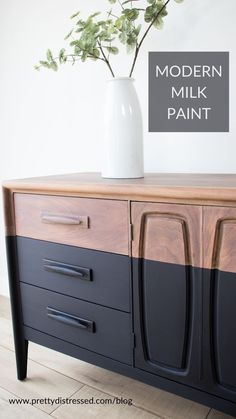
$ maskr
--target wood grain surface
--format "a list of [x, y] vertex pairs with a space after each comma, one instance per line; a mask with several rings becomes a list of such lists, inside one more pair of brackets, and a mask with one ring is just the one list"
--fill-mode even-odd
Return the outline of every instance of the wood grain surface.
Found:
[[[71, 197], [48, 196], [40, 195], [22, 194], [16, 193], [14, 197], [16, 229], [16, 235], [65, 244], [128, 255], [128, 203], [124, 201], [119, 201], [96, 199], [87, 199]], [[51, 215], [53, 222], [44, 223], [43, 216], [45, 213]], [[74, 224], [74, 220], [81, 220], [81, 223]]]
[[189, 264], [193, 266], [202, 266], [202, 254], [201, 250], [202, 244], [202, 208], [198, 206], [167, 204], [143, 203], [132, 203], [131, 208], [131, 212], [132, 222], [134, 226], [132, 251], [133, 257], [140, 257], [151, 260], [156, 260], [162, 262], [179, 264], [184, 265]]
[[143, 179], [103, 179], [99, 173], [79, 173], [77, 174], [69, 174], [7, 181], [3, 184], [5, 188], [9, 189], [13, 192], [40, 193], [58, 195], [71, 195], [89, 197], [117, 199], [129, 199], [141, 201], [168, 202], [192, 203], [217, 205], [224, 202], [228, 205], [236, 205], [236, 174], [150, 174], [146, 174]]
[[3, 201], [4, 211], [5, 231], [5, 235], [8, 236], [14, 236], [15, 234], [15, 216], [14, 209], [13, 194], [12, 190], [7, 188], [3, 187]]
[[[147, 202], [159, 203], [170, 207], [167, 213], [171, 216], [165, 217], [165, 221], [155, 218], [155, 228], [164, 230], [164, 221], [167, 227], [171, 225], [174, 234], [178, 236], [179, 254], [173, 256], [174, 246], [170, 239], [166, 248], [172, 249], [168, 257], [163, 252], [163, 260], [171, 259], [176, 262], [194, 260], [194, 266], [209, 267], [219, 266], [228, 271], [236, 269], [232, 254], [234, 250], [234, 222], [236, 203], [236, 175], [173, 174], [153, 174], [147, 175], [142, 179], [102, 179], [99, 173], [82, 173], [77, 174], [42, 177], [4, 182], [3, 188], [5, 215], [6, 235], [20, 234], [23, 228], [25, 237], [42, 238], [67, 244], [71, 244], [124, 254], [130, 254], [129, 233], [129, 205], [135, 201], [145, 206]], [[90, 198], [86, 202], [98, 203], [96, 207], [92, 205], [94, 210], [93, 217], [99, 213], [99, 220], [94, 231], [84, 228], [84, 232], [78, 227], [79, 234], [73, 234], [77, 226], [54, 225], [47, 224], [51, 234], [45, 233], [45, 225], [41, 230], [42, 223], [31, 226], [32, 209], [29, 201], [19, 212], [17, 208], [17, 197], [23, 194], [24, 198], [35, 196], [32, 202], [40, 201], [47, 198], [52, 202], [73, 202], [74, 197]], [[203, 226], [204, 233], [204, 260], [201, 259], [201, 249], [194, 251], [196, 245], [200, 232], [194, 240], [193, 225], [196, 231], [202, 228], [196, 226], [200, 221], [192, 221], [181, 212], [184, 203], [194, 213], [196, 207], [205, 206], [204, 212], [206, 219]], [[72, 209], [68, 208], [63, 204], [55, 216], [64, 216], [65, 209], [72, 213]], [[174, 208], [172, 204], [180, 204], [177, 218], [174, 223], [172, 214]], [[136, 237], [133, 246], [136, 257], [140, 252]], [[216, 224], [218, 218], [226, 217], [227, 221]], [[153, 215], [147, 222], [147, 227], [154, 223]], [[42, 210], [50, 213], [52, 207], [47, 205]], [[15, 202], [17, 213], [17, 234], [15, 223]], [[136, 236], [139, 227], [134, 226]], [[229, 217], [233, 218], [229, 227]], [[78, 214], [87, 217], [89, 214]], [[38, 216], [41, 211], [38, 207]], [[216, 234], [215, 229], [221, 232]], [[228, 249], [231, 242], [231, 251]]]
[[[13, 405], [9, 405], [8, 398], [15, 397], [41, 398], [46, 397], [63, 397], [84, 398], [85, 394], [102, 399], [110, 397], [117, 397], [132, 400], [133, 407], [124, 405], [121, 411], [121, 405], [95, 404], [92, 410], [88, 409], [88, 419], [99, 417], [106, 419], [131, 418], [135, 417], [149, 419], [151, 414], [157, 419], [204, 419], [208, 418], [210, 408], [183, 398], [121, 375], [65, 355], [30, 342], [29, 349], [29, 379], [23, 383], [15, 380], [15, 368], [13, 340], [11, 322], [5, 317], [5, 310], [2, 318], [2, 308], [8, 306], [9, 319], [10, 313], [9, 300], [0, 295], [0, 317], [1, 339], [0, 344], [4, 349], [4, 354], [0, 359], [0, 366], [1, 370], [0, 383], [5, 392], [0, 392], [0, 402], [3, 418], [16, 419], [37, 419], [46, 417], [50, 418], [55, 417], [66, 419], [83, 418], [87, 410], [76, 403], [72, 409], [69, 403], [66, 410], [63, 405], [53, 405], [50, 411], [46, 412], [43, 406], [37, 404], [31, 408], [27, 405], [28, 410], [18, 403], [13, 410]], [[233, 418], [216, 411], [210, 419], [233, 419]], [[6, 356], [7, 351], [11, 353], [11, 358]], [[77, 386], [72, 385], [76, 379]], [[81, 393], [75, 393], [81, 389]], [[3, 404], [5, 399], [5, 407]]]
[[218, 207], [204, 207], [203, 239], [204, 253], [204, 268], [217, 268], [223, 271], [236, 273], [236, 208]]

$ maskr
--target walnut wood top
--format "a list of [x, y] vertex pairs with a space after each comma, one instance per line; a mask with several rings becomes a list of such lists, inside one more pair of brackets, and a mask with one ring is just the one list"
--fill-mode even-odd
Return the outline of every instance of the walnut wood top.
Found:
[[70, 174], [31, 178], [16, 180], [11, 180], [4, 182], [3, 187], [7, 190], [13, 192], [38, 193], [61, 195], [72, 195], [88, 197], [109, 197], [115, 199], [129, 199], [141, 201], [169, 202], [198, 203], [216, 205], [222, 202], [234, 205], [236, 201], [236, 174], [148, 174], [142, 179], [103, 179], [99, 173], [79, 173], [77, 174]]

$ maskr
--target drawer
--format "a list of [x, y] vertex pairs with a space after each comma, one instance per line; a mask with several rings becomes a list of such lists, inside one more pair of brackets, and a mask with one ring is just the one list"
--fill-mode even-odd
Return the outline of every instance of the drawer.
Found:
[[21, 236], [59, 243], [128, 255], [128, 202], [122, 201], [54, 196], [27, 194], [16, 193], [14, 196], [15, 214], [16, 234]]
[[81, 347], [113, 359], [127, 364], [131, 364], [131, 319], [129, 314], [83, 301], [75, 298], [66, 296], [50, 291], [26, 284], [22, 283], [20, 285], [22, 300], [23, 317], [24, 325], [30, 327]]
[[17, 237], [17, 242], [18, 262], [20, 281], [27, 283], [92, 302], [125, 311], [130, 311], [131, 288], [130, 267], [130, 260], [128, 256], [80, 248], [72, 246], [58, 244], [22, 237]]

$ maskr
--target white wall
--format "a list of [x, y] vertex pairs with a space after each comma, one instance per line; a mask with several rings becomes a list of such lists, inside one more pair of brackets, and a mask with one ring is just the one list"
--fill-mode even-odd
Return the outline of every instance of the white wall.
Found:
[[[71, 29], [71, 21], [67, 18], [75, 11], [82, 10], [85, 16], [92, 10], [103, 10], [108, 4], [107, 0], [88, 1], [84, 0], [1, 0], [0, 7], [0, 180], [5, 179], [68, 172], [100, 170], [101, 152], [99, 133], [100, 111], [106, 80], [110, 77], [103, 63], [87, 63], [72, 67], [66, 66], [57, 73], [44, 70], [38, 73], [33, 68], [34, 64], [44, 56], [45, 50], [50, 46], [55, 52], [64, 44], [63, 37]], [[135, 71], [136, 85], [143, 109], [145, 134], [145, 171], [178, 172], [236, 172], [236, 119], [232, 117], [236, 111], [236, 50], [235, 42], [236, 34], [235, 18], [236, 12], [236, 0], [186, 0], [181, 6], [172, 1], [163, 31], [153, 30], [145, 44]], [[231, 112], [230, 133], [147, 133], [147, 55], [149, 50], [230, 51], [231, 79], [230, 87], [231, 99]], [[0, 293], [8, 294], [4, 244], [3, 221], [1, 212], [0, 225]], [[116, 58], [115, 67], [119, 75], [127, 75], [130, 57]]]

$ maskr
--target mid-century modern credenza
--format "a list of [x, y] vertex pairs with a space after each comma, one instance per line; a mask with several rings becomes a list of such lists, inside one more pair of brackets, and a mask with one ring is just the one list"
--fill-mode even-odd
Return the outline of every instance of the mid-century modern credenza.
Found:
[[236, 416], [236, 175], [149, 174], [142, 179], [128, 180], [102, 179], [99, 174], [85, 173], [8, 181], [3, 184], [10, 291], [18, 377], [22, 381], [26, 377], [28, 340], [99, 366], [128, 376]]

